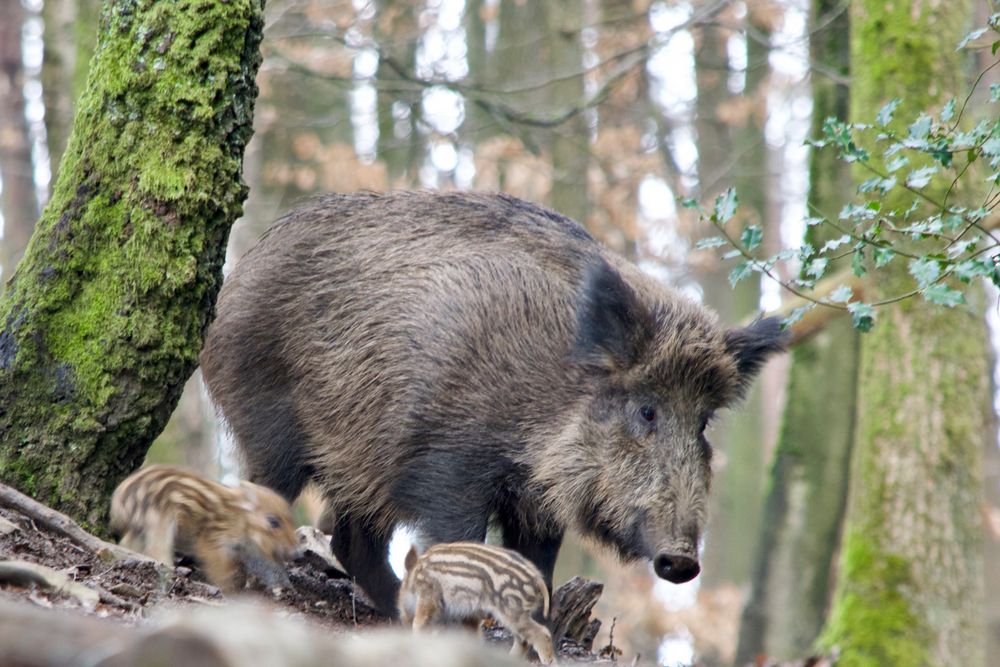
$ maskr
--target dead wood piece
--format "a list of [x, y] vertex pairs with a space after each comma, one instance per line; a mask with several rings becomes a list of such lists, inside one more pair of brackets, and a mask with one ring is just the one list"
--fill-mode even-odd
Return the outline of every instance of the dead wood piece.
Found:
[[20, 527], [0, 515], [0, 535], [4, 535], [20, 530]]
[[13, 509], [28, 517], [38, 524], [69, 539], [93, 553], [103, 560], [114, 560], [130, 558], [142, 560], [152, 560], [146, 556], [117, 545], [106, 542], [84, 530], [69, 517], [44, 505], [6, 485], [0, 483], [0, 505]]
[[152, 656], [161, 667], [240, 667], [257, 664], [273, 667], [300, 667], [308, 665], [339, 665], [345, 667], [510, 667], [524, 664], [464, 633], [417, 636], [400, 628], [331, 636], [299, 620], [277, 614], [267, 606], [242, 602], [213, 608], [179, 609], [137, 627], [37, 607], [0, 598], [0, 618], [4, 619], [0, 639], [0, 665], [17, 665], [21, 667], [121, 667], [148, 664]]
[[297, 530], [301, 554], [295, 561], [306, 564], [314, 569], [323, 573], [332, 578], [338, 579], [347, 578], [348, 574], [339, 561], [334, 555], [330, 546], [330, 537], [318, 529], [312, 526], [300, 526]]
[[600, 627], [600, 620], [590, 618], [593, 608], [603, 592], [603, 584], [579, 577], [574, 577], [555, 591], [552, 597], [552, 609], [550, 627], [556, 645], [564, 638], [569, 639], [588, 650], [591, 650], [593, 639]]
[[121, 630], [119, 625], [64, 610], [45, 609], [21, 602], [0, 598], [0, 616], [3, 620], [3, 630], [0, 634], [0, 665], [17, 665], [21, 667], [49, 667], [99, 664], [97, 656], [102, 654], [98, 648], [112, 640]]
[[0, 581], [24, 587], [36, 585], [48, 590], [69, 594], [78, 600], [83, 607], [89, 610], [93, 610], [101, 599], [101, 595], [98, 591], [72, 580], [68, 575], [43, 565], [22, 561], [0, 561]]

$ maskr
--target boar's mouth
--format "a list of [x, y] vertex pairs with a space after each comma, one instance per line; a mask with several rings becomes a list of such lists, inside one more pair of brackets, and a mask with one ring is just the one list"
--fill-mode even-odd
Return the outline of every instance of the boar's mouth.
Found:
[[613, 521], [602, 512], [599, 503], [592, 501], [581, 508], [578, 517], [579, 527], [582, 532], [595, 538], [601, 542], [615, 547], [621, 559], [627, 562], [651, 558], [651, 553], [643, 536], [643, 528], [646, 518], [646, 510], [636, 508], [633, 513], [635, 518], [629, 523], [623, 526], [618, 522]]

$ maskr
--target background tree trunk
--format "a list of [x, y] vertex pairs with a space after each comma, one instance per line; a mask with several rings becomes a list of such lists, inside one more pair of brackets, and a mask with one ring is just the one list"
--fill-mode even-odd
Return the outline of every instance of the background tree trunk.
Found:
[[[743, 612], [736, 663], [752, 662], [759, 653], [783, 661], [807, 655], [821, 628], [830, 595], [830, 569], [837, 546], [846, 495], [848, 461], [853, 438], [858, 335], [844, 317], [793, 349], [789, 377], [788, 396], [795, 397], [786, 404], [763, 513], [764, 521], [756, 550], [751, 596]], [[847, 8], [838, 0], [813, 0], [810, 55], [837, 76], [847, 76], [849, 60]], [[834, 216], [853, 192], [850, 169], [829, 150], [811, 152], [809, 205], [816, 211]], [[847, 118], [848, 90], [828, 75], [812, 72], [813, 115], [811, 136], [818, 136], [827, 117]], [[819, 248], [831, 235], [818, 233], [826, 227], [809, 227], [806, 240]]]
[[43, 92], [45, 103], [45, 115], [46, 135], [52, 174], [57, 175], [58, 166], [67, 143], [72, 125], [75, 104], [86, 84], [88, 67], [96, 43], [100, 10], [100, 0], [45, 0], [42, 10], [42, 17], [45, 23], [44, 36], [44, 57], [42, 69]]
[[[740, 225], [766, 225], [771, 193], [768, 175], [769, 153], [764, 137], [764, 114], [748, 114], [741, 125], [724, 122], [724, 106], [734, 98], [728, 89], [729, 68], [727, 46], [731, 32], [713, 24], [695, 30], [695, 61], [698, 92], [695, 104], [698, 153], [699, 199], [709, 203], [731, 184], [735, 185], [740, 201]], [[760, 523], [767, 450], [763, 436], [761, 386], [757, 382], [739, 408], [727, 412], [710, 431], [709, 437], [722, 455], [717, 459], [724, 462], [712, 492], [702, 580], [706, 588], [729, 583], [743, 584], [749, 579], [753, 549]], [[698, 279], [705, 291], [705, 302], [718, 312], [723, 323], [736, 324], [759, 310], [760, 283], [756, 275], [733, 286], [728, 281], [729, 266], [715, 264], [711, 271]], [[770, 70], [767, 57], [768, 47], [759, 40], [747, 40], [748, 67], [742, 96], [754, 108], [758, 103], [763, 107]]]
[[[583, 47], [581, 39], [582, 26], [586, 24], [584, 3], [580, 0], [554, 0], [543, 3], [547, 10], [546, 30], [551, 36], [541, 51], [546, 76], [551, 82], [546, 88], [549, 113], [561, 113], [568, 109], [579, 106], [585, 98], [584, 81], [581, 73], [583, 66]], [[586, 225], [589, 207], [587, 175], [590, 158], [588, 131], [584, 114], [577, 114], [548, 134], [552, 168], [552, 189], [548, 204], [554, 209]]]
[[[883, 310], [873, 331], [861, 339], [857, 423], [836, 597], [821, 643], [840, 648], [840, 665], [978, 665], [983, 664], [982, 529], [979, 511], [982, 494], [981, 461], [984, 438], [992, 436], [988, 424], [989, 371], [982, 299], [970, 290], [970, 305], [949, 311], [917, 298]], [[968, 90], [956, 45], [965, 32], [972, 7], [967, 0], [946, 3], [886, 3], [879, 0], [864, 0], [851, 4], [851, 61], [859, 64], [852, 74], [851, 121], [871, 122], [880, 107], [892, 97], [905, 100], [894, 117], [902, 133], [920, 111]], [[904, 261], [895, 261], [888, 271], [866, 284], [866, 298], [873, 300], [901, 292], [909, 283]], [[882, 203], [889, 207], [909, 205], [910, 197], [899, 195]]]
[[2, 181], [2, 195], [0, 206], [3, 216], [3, 237], [0, 243], [0, 282], [8, 280], [22, 255], [33, 228], [38, 206], [33, 177], [33, 162], [31, 156], [31, 144], [25, 110], [25, 99], [23, 94], [24, 76], [21, 36], [25, 13], [20, 1], [0, 2], [0, 177]]
[[56, 186], [23, 261], [0, 305], [0, 479], [94, 528], [103, 528], [108, 496], [118, 481], [140, 463], [148, 445], [162, 428], [195, 364], [220, 284], [227, 236], [247, 193], [240, 176], [244, 147], [250, 135], [262, 23], [262, 0], [159, 2], [147, 0], [137, 3], [108, 1], [101, 23], [102, 30]]

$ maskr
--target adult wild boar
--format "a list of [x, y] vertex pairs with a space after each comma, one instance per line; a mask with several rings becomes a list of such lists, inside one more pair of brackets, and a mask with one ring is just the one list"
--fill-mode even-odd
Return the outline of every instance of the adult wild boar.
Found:
[[500, 527], [504, 543], [537, 564], [548, 585], [564, 531], [569, 527], [614, 547], [624, 559], [649, 558], [658, 576], [679, 584], [698, 575], [698, 541], [705, 523], [711, 452], [703, 431], [715, 412], [738, 399], [768, 356], [783, 346], [777, 321], [765, 318], [746, 328], [723, 330], [709, 311], [658, 282], [596, 242], [574, 221], [510, 196], [476, 194], [395, 193], [324, 196], [282, 217], [227, 277], [201, 359], [205, 381], [241, 449], [249, 478], [293, 499], [310, 479], [320, 484], [336, 518], [331, 547], [343, 564], [383, 611], [393, 610], [398, 583], [387, 563], [387, 543], [396, 524], [413, 524], [428, 543], [484, 539], [489, 521]]

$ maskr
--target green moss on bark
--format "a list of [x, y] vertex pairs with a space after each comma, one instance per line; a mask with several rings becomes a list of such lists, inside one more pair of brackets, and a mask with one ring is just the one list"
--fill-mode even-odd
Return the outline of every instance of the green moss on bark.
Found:
[[108, 495], [121, 476], [136, 466], [173, 409], [184, 381], [193, 371], [218, 290], [229, 227], [240, 214], [246, 191], [241, 179], [243, 150], [250, 137], [262, 23], [262, 0], [182, 0], [175, 2], [120, 0], [106, 3], [97, 46], [53, 195], [0, 306], [0, 473], [0, 478], [100, 530]]
[[841, 575], [853, 582], [834, 608], [821, 644], [828, 650], [834, 645], [850, 646], [837, 663], [839, 667], [881, 667], [885, 665], [917, 666], [932, 664], [927, 641], [929, 629], [903, 592], [915, 583], [907, 560], [882, 551], [877, 540], [871, 540], [855, 530], [844, 538]]

